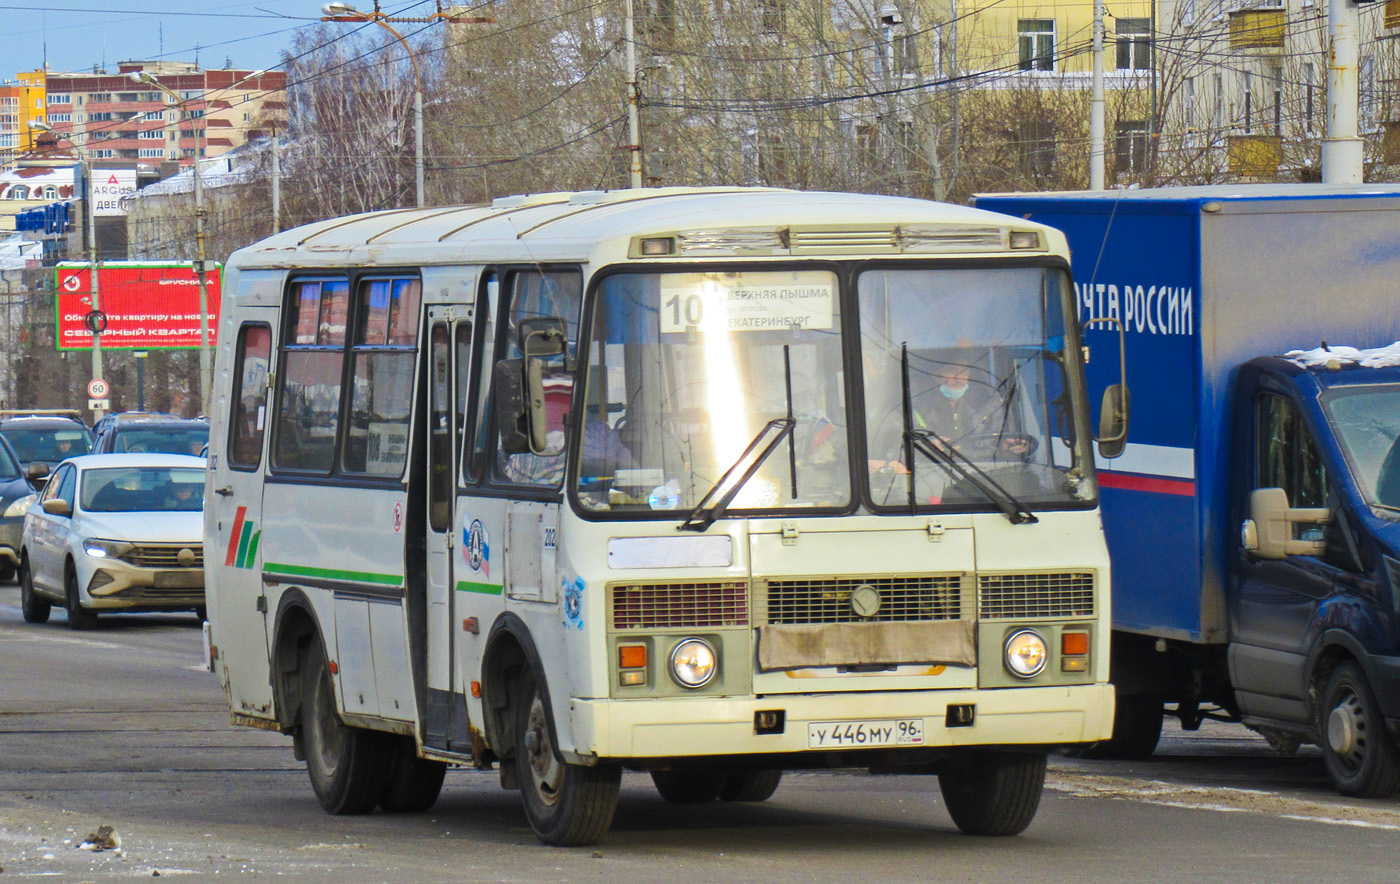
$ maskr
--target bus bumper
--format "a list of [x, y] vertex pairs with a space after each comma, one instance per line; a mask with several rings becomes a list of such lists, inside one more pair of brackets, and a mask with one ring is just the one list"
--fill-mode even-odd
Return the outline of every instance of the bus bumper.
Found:
[[[922, 724], [922, 741], [914, 745], [926, 748], [1089, 743], [1111, 736], [1115, 693], [1110, 683], [1075, 686], [826, 695], [778, 695], [761, 698], [696, 698], [617, 700], [572, 700], [573, 739], [580, 758], [629, 759], [831, 751], [832, 746], [812, 746], [808, 724], [905, 721], [917, 718]], [[784, 723], [781, 733], [757, 733], [756, 714], [781, 710]], [[972, 724], [948, 726], [961, 717], [948, 708], [973, 706]], [[915, 748], [906, 744], [887, 748]]]

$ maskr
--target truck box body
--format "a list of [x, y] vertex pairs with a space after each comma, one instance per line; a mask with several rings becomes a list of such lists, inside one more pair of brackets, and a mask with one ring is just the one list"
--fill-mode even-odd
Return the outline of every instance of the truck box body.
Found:
[[[1233, 377], [1239, 366], [1255, 356], [1316, 347], [1321, 342], [1375, 348], [1400, 339], [1400, 185], [1237, 185], [1105, 192], [978, 195], [975, 205], [1058, 227], [1068, 235], [1081, 321], [1109, 315], [1124, 323], [1131, 416], [1126, 449], [1120, 457], [1099, 462], [1104, 521], [1113, 563], [1113, 617], [1115, 630], [1200, 644], [1224, 644], [1228, 639], [1226, 541], [1238, 534], [1239, 525], [1227, 524]], [[1117, 330], [1109, 324], [1087, 328], [1091, 398], [1119, 379]]]

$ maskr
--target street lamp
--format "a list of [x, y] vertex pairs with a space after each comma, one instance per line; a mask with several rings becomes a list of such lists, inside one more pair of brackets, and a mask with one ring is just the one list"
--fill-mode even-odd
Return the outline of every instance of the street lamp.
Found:
[[[195, 217], [196, 258], [194, 267], [198, 282], [200, 323], [199, 367], [200, 375], [200, 413], [206, 413], [210, 402], [211, 366], [210, 336], [208, 316], [208, 301], [202, 180], [199, 169], [199, 141], [196, 135], [196, 147], [192, 165]], [[145, 71], [133, 71], [128, 75], [132, 81], [156, 87], [174, 100], [179, 107], [183, 118], [188, 119], [184, 99]]]
[[[71, 138], [56, 131], [45, 122], [35, 121], [32, 126], [64, 140], [78, 153], [80, 174], [85, 184], [85, 241], [89, 264], [90, 278], [90, 310], [86, 318], [86, 324], [92, 334], [92, 351], [91, 368], [92, 380], [97, 381], [103, 379], [103, 364], [100, 336], [106, 320], [100, 312], [99, 297], [99, 268], [95, 222], [95, 193], [93, 168], [87, 152]], [[96, 418], [100, 418], [103, 407], [91, 408]], [[102, 402], [104, 397], [90, 398], [90, 402]]]
[[416, 207], [424, 207], [424, 187], [422, 80], [415, 54], [403, 36], [389, 24], [390, 21], [430, 23], [441, 21], [445, 23], [488, 23], [494, 21], [490, 16], [469, 16], [450, 11], [438, 11], [426, 17], [412, 18], [392, 18], [380, 12], [375, 0], [375, 10], [371, 12], [362, 12], [343, 2], [334, 2], [324, 5], [322, 21], [348, 23], [371, 22], [382, 27], [395, 37], [403, 47], [411, 63], [415, 79], [414, 106]]

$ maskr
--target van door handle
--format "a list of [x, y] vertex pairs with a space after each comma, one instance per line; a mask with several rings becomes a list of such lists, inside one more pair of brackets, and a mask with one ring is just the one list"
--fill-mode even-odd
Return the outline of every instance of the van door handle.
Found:
[[227, 497], [233, 495], [233, 489], [229, 486], [225, 486], [214, 490], [216, 494]]

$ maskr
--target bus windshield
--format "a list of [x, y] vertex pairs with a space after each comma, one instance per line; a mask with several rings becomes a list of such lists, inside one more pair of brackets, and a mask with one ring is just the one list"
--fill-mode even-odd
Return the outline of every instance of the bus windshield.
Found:
[[742, 456], [772, 421], [793, 417], [792, 429], [730, 500], [728, 511], [816, 510], [848, 507], [852, 499], [843, 375], [839, 289], [836, 275], [827, 269], [615, 274], [602, 281], [595, 307], [585, 391], [584, 418], [576, 478], [579, 500], [587, 510], [643, 513], [677, 510], [677, 520], [706, 497], [731, 467], [739, 474], [760, 459], [758, 451]]
[[866, 437], [871, 497], [874, 507], [982, 507], [1002, 495], [1020, 506], [1067, 504], [1094, 498], [1091, 471], [1083, 471], [1085, 434], [1077, 423], [1083, 393], [1066, 383], [1065, 354], [1066, 276], [1055, 269], [1004, 268], [886, 269], [863, 272], [857, 277]]

